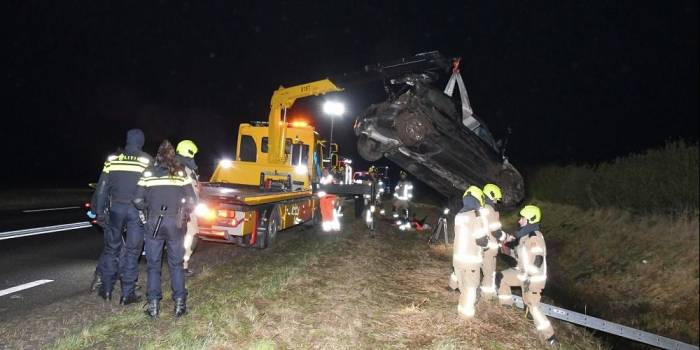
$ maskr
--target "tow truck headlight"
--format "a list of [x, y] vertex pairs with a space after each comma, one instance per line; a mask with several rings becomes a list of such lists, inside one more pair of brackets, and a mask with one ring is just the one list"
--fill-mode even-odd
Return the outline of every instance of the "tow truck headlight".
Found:
[[232, 167], [233, 166], [233, 162], [231, 160], [227, 159], [223, 159], [219, 161], [219, 166], [224, 169], [228, 169]]
[[305, 165], [301, 164], [296, 166], [295, 167], [295, 172], [299, 175], [303, 175], [307, 173], [307, 168]]

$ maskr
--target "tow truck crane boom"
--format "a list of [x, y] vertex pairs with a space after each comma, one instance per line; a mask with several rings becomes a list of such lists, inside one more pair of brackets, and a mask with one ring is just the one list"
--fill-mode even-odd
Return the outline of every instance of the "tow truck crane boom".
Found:
[[329, 92], [337, 92], [343, 90], [328, 79], [324, 79], [316, 81], [286, 88], [282, 86], [275, 90], [271, 98], [270, 107], [268, 138], [270, 143], [269, 145], [268, 162], [271, 164], [282, 164], [286, 162], [285, 148], [286, 131], [287, 127], [286, 110], [291, 107], [297, 99], [305, 97], [322, 95]]

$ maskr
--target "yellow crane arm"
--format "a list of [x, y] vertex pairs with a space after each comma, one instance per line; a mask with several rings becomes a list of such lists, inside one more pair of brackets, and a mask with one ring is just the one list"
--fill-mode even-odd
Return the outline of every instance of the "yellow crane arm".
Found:
[[268, 157], [270, 163], [275, 163], [279, 164], [285, 162], [285, 143], [287, 124], [285, 114], [285, 120], [282, 119], [282, 111], [291, 107], [297, 99], [305, 97], [322, 95], [329, 92], [343, 91], [327, 78], [326, 79], [316, 81], [286, 88], [281, 86], [273, 93], [270, 104], [268, 139], [269, 150]]

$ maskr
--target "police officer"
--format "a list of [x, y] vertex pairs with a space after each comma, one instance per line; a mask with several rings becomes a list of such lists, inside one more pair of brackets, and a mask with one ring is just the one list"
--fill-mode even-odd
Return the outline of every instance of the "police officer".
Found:
[[[142, 251], [144, 233], [144, 229], [140, 221], [139, 214], [132, 204], [139, 179], [144, 171], [152, 162], [151, 156], [141, 150], [145, 141], [144, 133], [139, 129], [132, 129], [127, 132], [126, 146], [123, 151], [117, 154], [110, 155], [105, 163], [96, 187], [94, 205], [97, 224], [104, 228], [104, 246], [98, 271], [102, 274], [102, 284], [98, 293], [104, 300], [111, 300], [113, 288], [117, 278], [121, 274], [121, 293], [120, 304], [124, 305], [140, 301], [140, 297], [135, 292], [135, 284], [138, 277], [138, 259]], [[120, 261], [119, 256], [124, 241], [124, 256]], [[126, 237], [123, 242], [122, 233], [126, 229]]]
[[186, 175], [184, 167], [177, 161], [175, 150], [166, 139], [159, 147], [155, 165], [144, 172], [138, 183], [138, 188], [133, 203], [140, 210], [144, 211], [147, 219], [147, 233], [145, 239], [145, 248], [148, 268], [147, 293], [148, 302], [146, 314], [152, 318], [158, 317], [160, 310], [160, 301], [162, 297], [160, 276], [161, 276], [161, 260], [165, 244], [168, 251], [167, 258], [171, 281], [172, 297], [175, 303], [174, 313], [176, 317], [186, 314], [186, 300], [187, 294], [183, 264], [185, 251], [184, 244], [186, 221], [195, 205], [195, 194], [191, 185], [192, 179]]
[[477, 290], [479, 286], [480, 270], [483, 258], [482, 256], [483, 248], [488, 245], [486, 220], [479, 214], [484, 202], [482, 189], [475, 186], [470, 186], [463, 195], [463, 207], [455, 218], [455, 237], [453, 247], [453, 264], [454, 270], [449, 282], [451, 289], [460, 289], [460, 295], [458, 307], [458, 314], [463, 318], [470, 319], [475, 316], [475, 305], [477, 301]]
[[497, 210], [497, 205], [502, 198], [502, 191], [497, 185], [489, 183], [484, 186], [483, 190], [485, 203], [482, 210], [488, 224], [488, 230], [490, 234], [487, 235], [488, 240], [488, 244], [483, 253], [483, 258], [482, 271], [483, 275], [480, 290], [483, 297], [490, 300], [496, 296], [495, 282], [496, 270], [496, 260], [500, 244], [505, 241], [507, 234], [501, 229], [500, 216]]
[[515, 236], [511, 236], [506, 240], [516, 240], [518, 244], [515, 252], [518, 263], [517, 267], [508, 269], [501, 272], [500, 285], [498, 291], [500, 304], [506, 306], [512, 305], [511, 287], [520, 286], [522, 290], [523, 300], [533, 318], [537, 330], [548, 345], [557, 346], [558, 342], [555, 337], [551, 324], [539, 307], [541, 292], [545, 287], [547, 275], [546, 248], [544, 238], [540, 230], [541, 210], [537, 206], [527, 205], [519, 212], [520, 218], [518, 222], [521, 227]]
[[[180, 164], [184, 166], [184, 170], [186, 174], [192, 181], [192, 189], [196, 196], [195, 198], [198, 202], [199, 188], [199, 183], [198, 168], [194, 160], [194, 156], [198, 151], [196, 144], [190, 140], [183, 140], [177, 144], [176, 150], [177, 154], [176, 157]], [[191, 255], [196, 248], [197, 242], [197, 238], [196, 234], [198, 229], [198, 224], [196, 215], [192, 212], [187, 223], [186, 234], [184, 240], [185, 253], [184, 258], [184, 265], [183, 267], [186, 275], [190, 276], [194, 273], [188, 268]]]

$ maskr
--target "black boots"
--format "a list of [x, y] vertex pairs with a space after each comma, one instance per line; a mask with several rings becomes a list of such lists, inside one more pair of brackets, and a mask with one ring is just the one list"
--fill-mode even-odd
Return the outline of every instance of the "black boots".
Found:
[[185, 315], [187, 311], [186, 303], [186, 299], [184, 298], [178, 298], [176, 299], [175, 300], [175, 304], [174, 313], [175, 317], [179, 317]]
[[98, 290], [98, 296], [99, 296], [105, 300], [107, 301], [111, 301], [112, 297], [112, 293], [110, 292], [106, 292], [103, 288], [100, 288], [99, 292]]
[[[148, 301], [146, 305], [146, 309], [145, 311], [146, 315], [153, 319], [158, 318], [160, 311], [160, 302], [158, 299], [154, 299]], [[186, 300], [185, 298], [175, 298], [174, 317], [181, 317], [187, 313]]]
[[134, 303], [141, 301], [141, 296], [134, 293], [130, 295], [121, 297], [119, 303], [122, 305], [126, 305]]
[[554, 335], [553, 335], [545, 340], [545, 344], [548, 346], [546, 347], [558, 349], [560, 346], [560, 344]]
[[153, 319], [157, 318], [159, 316], [160, 308], [160, 303], [158, 299], [152, 299], [151, 301], [150, 299], [146, 305], [146, 309], [145, 311], [146, 315]]
[[102, 286], [102, 282], [101, 275], [95, 271], [93, 279], [90, 285], [90, 291], [93, 292], [97, 290]]

